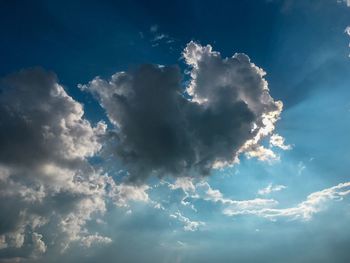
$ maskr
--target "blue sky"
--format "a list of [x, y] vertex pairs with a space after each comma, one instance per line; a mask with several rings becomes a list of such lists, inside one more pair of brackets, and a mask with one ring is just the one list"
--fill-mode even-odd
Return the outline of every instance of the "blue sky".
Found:
[[0, 218], [0, 262], [254, 262], [327, 262], [342, 263], [349, 262], [350, 180], [348, 166], [350, 159], [350, 72], [349, 49], [350, 2], [333, 0], [312, 0], [194, 1], [3, 1], [0, 5], [0, 146], [0, 193], [2, 214]]

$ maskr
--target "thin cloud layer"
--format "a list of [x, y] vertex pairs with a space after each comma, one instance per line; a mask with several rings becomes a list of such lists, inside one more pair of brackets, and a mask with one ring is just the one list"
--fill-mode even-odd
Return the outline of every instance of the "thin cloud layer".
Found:
[[[325, 210], [330, 206], [332, 201], [341, 201], [350, 194], [350, 182], [341, 183], [337, 185], [318, 191], [312, 193], [307, 196], [305, 200], [291, 207], [283, 207], [277, 200], [270, 198], [258, 198], [242, 200], [237, 200], [225, 197], [221, 191], [217, 189], [213, 189], [209, 183], [205, 181], [194, 182], [192, 178], [184, 178], [181, 183], [177, 179], [174, 184], [168, 183], [168, 186], [170, 190], [182, 189], [184, 193], [184, 201], [182, 204], [186, 206], [193, 206], [193, 201], [198, 200], [202, 200], [216, 204], [222, 209], [222, 213], [227, 216], [238, 216], [242, 215], [262, 217], [273, 221], [281, 219], [307, 221], [312, 219], [314, 215]], [[284, 185], [274, 185], [270, 184], [265, 188], [259, 190], [258, 194], [264, 196], [276, 191], [280, 191], [286, 188]], [[193, 207], [195, 211], [198, 211]]]
[[344, 197], [350, 194], [350, 182], [346, 182], [313, 193], [307, 196], [306, 200], [299, 203], [296, 206], [287, 208], [276, 208], [269, 206], [264, 208], [258, 207], [247, 208], [241, 209], [237, 209], [237, 207], [231, 206], [224, 209], [223, 213], [228, 216], [245, 215], [254, 215], [266, 218], [273, 220], [280, 218], [285, 218], [295, 220], [301, 220], [305, 221], [309, 220], [316, 214], [326, 209], [326, 208], [330, 201], [338, 201], [343, 200]]
[[259, 144], [262, 139], [271, 134], [282, 110], [282, 102], [276, 101], [270, 96], [267, 82], [264, 78], [265, 72], [251, 62], [246, 54], [236, 54], [229, 58], [222, 58], [219, 52], [213, 51], [211, 45], [203, 46], [191, 41], [183, 51], [183, 56], [190, 69], [190, 83], [184, 90], [180, 69], [176, 66], [143, 65], [133, 71], [115, 73], [109, 81], [97, 77], [86, 85], [80, 85], [81, 89], [91, 92], [98, 100], [116, 129], [117, 146], [113, 149], [113, 153], [127, 168], [133, 181], [142, 181], [151, 175], [163, 176], [172, 175], [176, 177], [204, 175], [208, 175], [211, 169], [233, 164], [240, 153], [246, 153], [249, 157], [257, 156], [261, 161], [276, 157], [270, 149], [266, 149]]

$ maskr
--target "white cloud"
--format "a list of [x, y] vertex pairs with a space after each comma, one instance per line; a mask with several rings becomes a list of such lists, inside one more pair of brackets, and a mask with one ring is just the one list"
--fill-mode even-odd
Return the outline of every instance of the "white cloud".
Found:
[[274, 185], [271, 183], [269, 184], [268, 185], [268, 186], [264, 188], [259, 190], [258, 193], [260, 195], [266, 195], [271, 193], [274, 192], [280, 191], [286, 188], [286, 186], [282, 185]]
[[174, 214], [170, 214], [170, 217], [178, 220], [183, 223], [185, 232], [186, 231], [189, 231], [194, 232], [192, 231], [197, 231], [200, 227], [205, 225], [205, 223], [201, 221], [192, 221], [188, 218], [184, 216], [179, 212], [175, 212]]
[[150, 186], [143, 184], [145, 185], [136, 185], [118, 184], [120, 185], [115, 184], [113, 180], [111, 178], [110, 180], [110, 185], [112, 189], [112, 191], [110, 191], [110, 196], [117, 206], [126, 207], [130, 206], [127, 204], [131, 201], [135, 201], [142, 202], [146, 203], [150, 201], [147, 191], [150, 189]]
[[[344, 32], [349, 36], [350, 36], [350, 26], [346, 27], [346, 28]], [[349, 2], [348, 5], [349, 7]], [[350, 47], [350, 44], [349, 45]], [[349, 56], [350, 56], [350, 55], [349, 54]], [[350, 0], [349, 0], [349, 1], [350, 1]]]
[[[244, 200], [236, 200], [224, 197], [224, 195], [217, 189], [213, 189], [208, 182], [203, 181], [195, 185], [195, 190], [190, 197], [194, 199], [200, 199], [216, 203], [220, 203], [223, 207], [223, 214], [228, 216], [247, 215], [252, 215], [273, 220], [280, 218], [305, 220], [310, 220], [314, 214], [315, 214], [326, 209], [329, 202], [334, 200], [339, 201], [343, 199], [346, 196], [350, 194], [350, 182], [342, 183], [337, 185], [308, 195], [305, 201], [301, 202], [294, 207], [284, 208], [277, 208], [279, 202], [273, 199], [259, 198]], [[266, 188], [259, 190], [258, 195], [266, 195], [276, 191], [280, 191], [286, 188], [286, 186], [269, 184]]]
[[24, 230], [25, 232], [24, 228], [25, 224], [21, 226], [14, 231], [6, 234], [7, 246], [8, 247], [20, 248], [23, 246], [24, 242], [25, 235]]
[[248, 158], [256, 158], [261, 161], [265, 161], [271, 163], [275, 162], [280, 160], [280, 157], [274, 152], [270, 149], [260, 145], [249, 145], [246, 149], [244, 146], [241, 150], [246, 151], [245, 154]]
[[174, 183], [171, 183], [164, 181], [161, 182], [167, 184], [169, 189], [174, 190], [181, 189], [184, 193], [184, 194], [181, 200], [181, 204], [184, 206], [190, 207], [193, 211], [197, 212], [197, 210], [192, 203], [191, 203], [186, 199], [189, 197], [196, 191], [196, 186], [194, 183], [195, 179], [190, 177], [179, 177], [178, 179], [177, 177]]
[[35, 255], [40, 254], [42, 254], [46, 252], [47, 247], [43, 241], [42, 239], [43, 237], [44, 236], [35, 232], [33, 232], [32, 237], [32, 241], [34, 245], [34, 251]]
[[153, 39], [152, 41], [158, 41], [163, 39], [168, 38], [168, 36], [164, 34], [158, 34], [160, 35], [156, 35]]
[[[158, 25], [152, 25], [150, 28], [150, 32], [151, 36], [150, 41], [152, 43], [152, 47], [156, 47], [160, 45], [161, 44], [167, 44], [167, 45], [171, 44], [175, 42], [175, 39], [171, 37], [167, 34], [160, 32], [159, 27]], [[141, 38], [145, 37], [144, 36], [142, 33]], [[170, 45], [170, 50], [172, 50], [172, 48]]]
[[[278, 204], [278, 202], [272, 199], [266, 199], [258, 198], [246, 200], [236, 200], [224, 197], [222, 193], [217, 189], [212, 189], [208, 182], [202, 182], [196, 185], [198, 190], [196, 193], [195, 198], [203, 199], [209, 201], [215, 202], [219, 202], [229, 207], [232, 211], [234, 210], [238, 211], [235, 213], [240, 214], [242, 210], [251, 209], [259, 209], [263, 207], [269, 207], [274, 206]], [[204, 194], [201, 194], [200, 189], [204, 190]]]
[[313, 216], [315, 214], [326, 209], [328, 203], [333, 200], [342, 200], [345, 196], [350, 194], [350, 182], [346, 182], [337, 185], [311, 194], [302, 202], [293, 207], [287, 208], [277, 208], [269, 207], [258, 209], [254, 208], [254, 209], [249, 208], [247, 209], [238, 209], [234, 207], [228, 207], [224, 209], [223, 213], [230, 216], [239, 215], [254, 215], [274, 220], [278, 218], [286, 218], [294, 220], [298, 219], [307, 221], [311, 219]]
[[348, 35], [350, 36], [350, 26], [346, 27], [346, 28], [344, 32]]
[[112, 239], [108, 238], [110, 237], [105, 237], [98, 234], [93, 234], [95, 235], [91, 235], [83, 237], [81, 241], [84, 246], [88, 248], [89, 248], [94, 244], [108, 244], [112, 242]]
[[[275, 109], [267, 113], [263, 113], [262, 116], [261, 123], [263, 124], [259, 129], [256, 125], [252, 128], [254, 132], [257, 128], [258, 129], [255, 136], [251, 139], [246, 142], [241, 148], [239, 152], [241, 153], [245, 153], [248, 158], [254, 157], [262, 161], [270, 161], [270, 162], [279, 160], [279, 156], [275, 154], [272, 150], [259, 145], [259, 142], [265, 137], [269, 135], [274, 131], [275, 127], [275, 123], [279, 120], [283, 107], [283, 102], [279, 101], [274, 102]], [[266, 81], [266, 88], [268, 91], [267, 85]], [[260, 74], [265, 74], [264, 72]], [[272, 98], [269, 99], [272, 100]]]
[[0, 235], [0, 249], [3, 249], [8, 247], [8, 245], [6, 241], [6, 236], [4, 235]]
[[281, 136], [278, 134], [273, 134], [270, 138], [270, 145], [273, 146], [281, 148], [283, 150], [291, 150], [292, 148], [292, 146], [290, 145], [286, 145], [285, 143], [285, 139]]
[[195, 192], [195, 187], [193, 183], [193, 178], [187, 177], [180, 177], [182, 178], [177, 178], [174, 183], [174, 184], [169, 183], [169, 188], [173, 190], [177, 189], [181, 189], [186, 192], [189, 191], [193, 192], [194, 190]]

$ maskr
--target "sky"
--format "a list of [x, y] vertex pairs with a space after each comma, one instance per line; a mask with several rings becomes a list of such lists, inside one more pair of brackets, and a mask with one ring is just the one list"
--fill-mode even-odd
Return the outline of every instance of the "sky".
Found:
[[350, 161], [350, 1], [335, 0], [169, 1], [39, 1], [6, 1], [0, 3], [0, 262], [138, 262], [185, 263], [189, 262], [290, 263], [350, 263], [350, 177], [348, 168]]

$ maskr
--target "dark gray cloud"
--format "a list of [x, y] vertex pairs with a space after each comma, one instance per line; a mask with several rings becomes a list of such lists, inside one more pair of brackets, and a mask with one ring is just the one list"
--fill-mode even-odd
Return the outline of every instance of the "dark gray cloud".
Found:
[[81, 88], [94, 94], [106, 111], [111, 122], [115, 125], [118, 144], [114, 150], [115, 155], [122, 160], [129, 171], [133, 180], [142, 180], [153, 174], [160, 176], [172, 175], [177, 176], [194, 176], [198, 174], [204, 175], [208, 174], [212, 168], [233, 163], [241, 151], [261, 158], [267, 150], [257, 144], [261, 139], [273, 131], [275, 122], [278, 118], [282, 108], [282, 103], [274, 101], [269, 94], [267, 83], [264, 78], [265, 72], [250, 62], [248, 56], [241, 54], [236, 54], [230, 58], [222, 58], [218, 52], [212, 51], [211, 46], [203, 46], [190, 41], [183, 53], [183, 57], [191, 69], [190, 73], [191, 81], [184, 94], [182, 84], [182, 76], [178, 67], [174, 66], [143, 65], [133, 71], [115, 73], [109, 81], [97, 77], [86, 85], [80, 85]]

